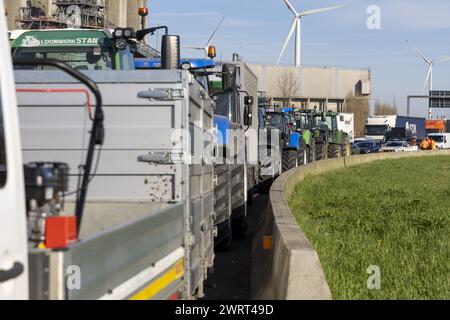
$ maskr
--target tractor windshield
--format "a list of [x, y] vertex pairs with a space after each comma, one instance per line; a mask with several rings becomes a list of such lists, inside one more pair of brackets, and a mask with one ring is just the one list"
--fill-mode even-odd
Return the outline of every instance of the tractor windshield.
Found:
[[[41, 58], [55, 59], [66, 63], [77, 70], [109, 70], [114, 69], [113, 56], [112, 48], [105, 46], [97, 46], [93, 47], [20, 47], [13, 50], [13, 58]], [[42, 66], [33, 66], [17, 67], [21, 69], [40, 69], [38, 70], [52, 69], [52, 67]]]
[[280, 114], [271, 113], [267, 115], [267, 120], [268, 126], [273, 127], [278, 129], [283, 130], [285, 125], [283, 116], [284, 115]]

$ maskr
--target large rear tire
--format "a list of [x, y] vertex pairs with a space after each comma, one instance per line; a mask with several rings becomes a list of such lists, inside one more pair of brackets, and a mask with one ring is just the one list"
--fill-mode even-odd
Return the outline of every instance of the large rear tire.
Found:
[[296, 150], [285, 150], [283, 153], [283, 164], [282, 162], [283, 169], [283, 173], [288, 171], [292, 169], [297, 167], [297, 161], [298, 159]]
[[328, 158], [330, 159], [341, 158], [342, 156], [341, 146], [333, 144], [329, 146], [328, 151]]
[[316, 161], [320, 161], [324, 159], [324, 152], [323, 154], [324, 148], [322, 144], [317, 144], [316, 147], [316, 154], [315, 159]]

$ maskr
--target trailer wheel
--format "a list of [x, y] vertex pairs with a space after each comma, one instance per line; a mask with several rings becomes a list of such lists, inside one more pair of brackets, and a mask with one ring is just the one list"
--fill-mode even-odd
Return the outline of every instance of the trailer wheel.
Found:
[[215, 244], [215, 247], [217, 251], [222, 251], [222, 252], [231, 250], [230, 249], [233, 241], [233, 232], [232, 227], [231, 218], [224, 222], [223, 222], [219, 229], [219, 232], [218, 239]]
[[283, 165], [282, 163], [283, 168], [283, 172], [286, 172], [292, 169], [297, 167], [298, 158], [297, 151], [295, 150], [285, 150], [283, 153]]
[[247, 204], [248, 206], [252, 206], [254, 202], [255, 193], [253, 188], [248, 191], [247, 200]]
[[234, 239], [244, 239], [247, 237], [248, 225], [247, 217], [246, 216], [244, 211], [243, 213], [244, 208], [242, 208], [236, 213], [235, 218], [232, 222], [232, 235]]

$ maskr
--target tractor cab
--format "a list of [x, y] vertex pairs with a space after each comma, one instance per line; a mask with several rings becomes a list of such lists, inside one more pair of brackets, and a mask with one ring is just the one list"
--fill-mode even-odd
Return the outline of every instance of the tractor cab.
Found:
[[[98, 70], [102, 71], [109, 70], [134, 70], [134, 59], [140, 57], [160, 57], [159, 53], [143, 42], [142, 34], [151, 29], [136, 31], [131, 28], [118, 28], [116, 29], [57, 29], [35, 30], [15, 30], [10, 33], [10, 43], [13, 58], [24, 59], [52, 59], [67, 63], [76, 70], [81, 71]], [[15, 68], [41, 70], [54, 68], [50, 66], [20, 66]]]

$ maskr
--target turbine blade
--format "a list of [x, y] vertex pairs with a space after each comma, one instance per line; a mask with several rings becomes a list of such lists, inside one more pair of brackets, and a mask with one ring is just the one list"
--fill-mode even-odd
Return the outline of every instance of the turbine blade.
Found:
[[297, 16], [298, 14], [298, 13], [293, 6], [288, 0], [283, 0], [285, 4], [286, 4], [288, 8], [293, 14]]
[[214, 39], [216, 35], [219, 30], [225, 19], [225, 16], [223, 16], [221, 20], [217, 26], [215, 30], [209, 39], [205, 47], [209, 47], [212, 42]]
[[428, 64], [430, 65], [433, 63], [428, 59], [426, 58], [424, 54], [423, 54], [413, 45], [407, 40], [408, 41], [406, 41], [413, 50], [417, 52], [416, 53]]
[[293, 34], [296, 28], [296, 24], [299, 18], [297, 17], [295, 17], [292, 24], [286, 39], [284, 44], [282, 48], [278, 59], [276, 64], [280, 64], [279, 63], [286, 49]]
[[303, 12], [299, 13], [299, 16], [304, 16], [316, 14], [322, 13], [339, 9], [349, 6], [347, 5], [337, 5], [339, 6], [335, 6], [323, 8], [310, 10], [307, 10]]
[[427, 76], [425, 80], [423, 91], [425, 93], [427, 93], [428, 89], [427, 91], [427, 85], [429, 82], [431, 77], [431, 73], [432, 67], [430, 66], [428, 70]]
[[450, 57], [447, 56], [447, 58], [445, 58], [435, 61], [434, 64], [437, 64], [446, 62], [450, 60]]

